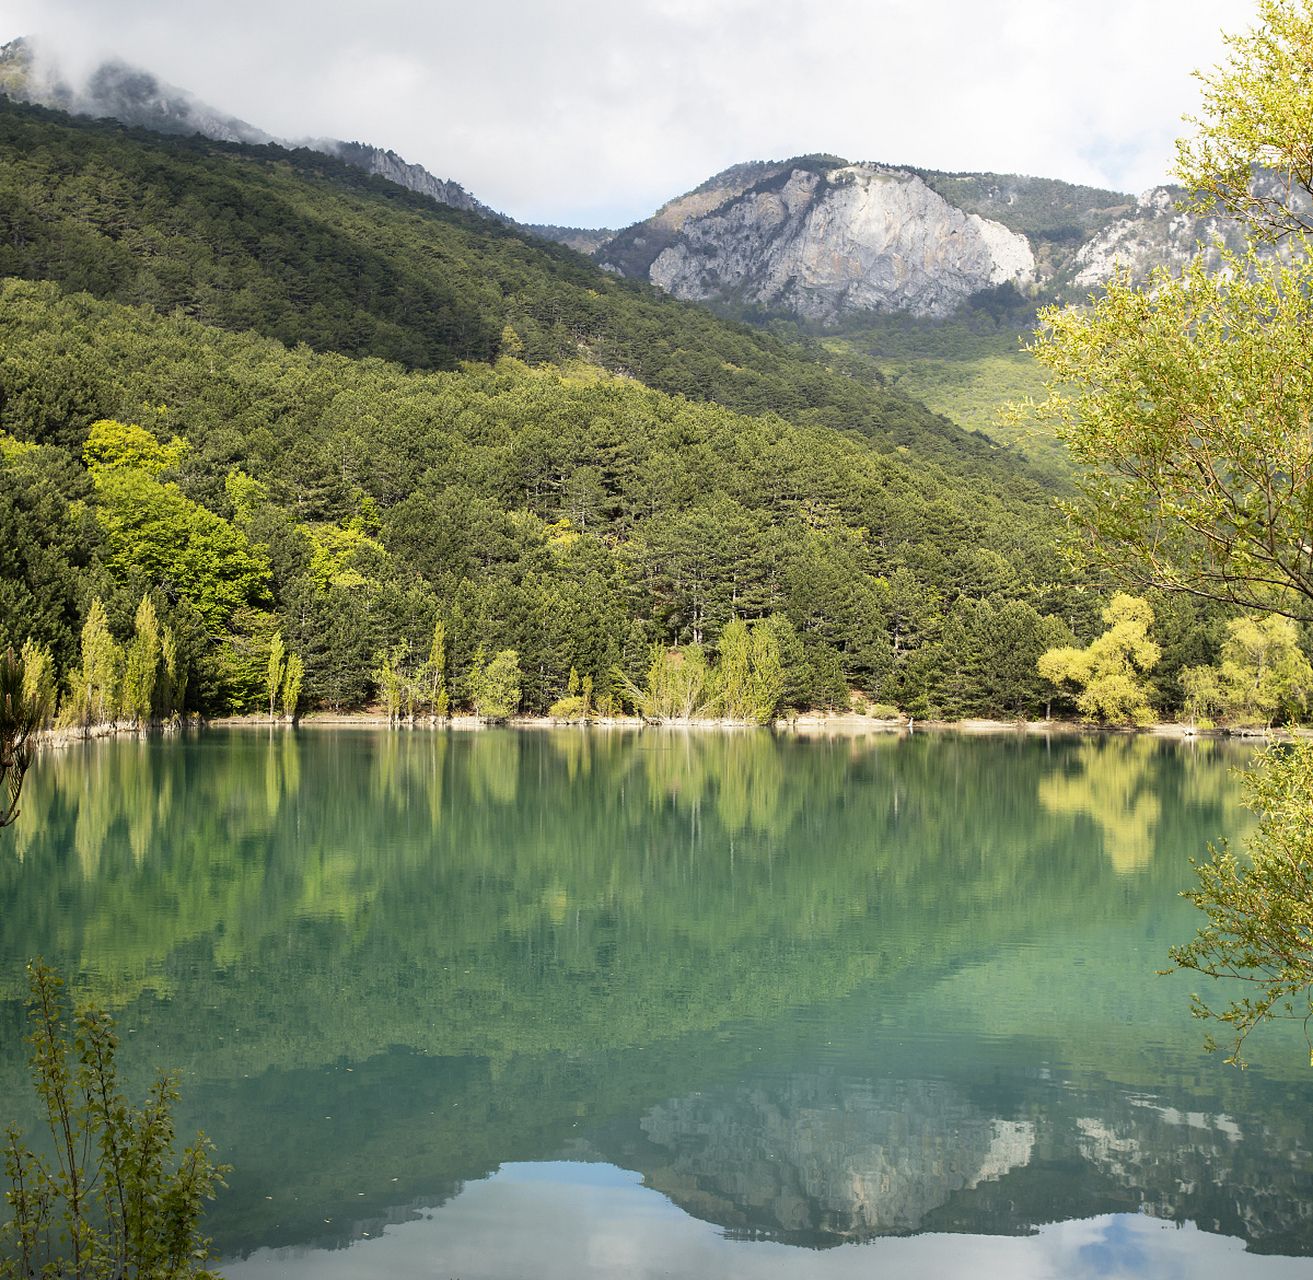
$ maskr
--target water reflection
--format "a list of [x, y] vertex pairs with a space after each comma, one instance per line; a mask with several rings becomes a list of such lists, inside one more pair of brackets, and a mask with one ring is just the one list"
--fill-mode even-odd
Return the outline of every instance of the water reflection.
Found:
[[430, 1280], [434, 1276], [458, 1275], [467, 1280], [533, 1275], [541, 1280], [576, 1280], [580, 1277], [639, 1280], [674, 1274], [694, 1280], [844, 1280], [848, 1277], [895, 1276], [903, 1280], [1162, 1280], [1307, 1280], [1306, 1260], [1245, 1254], [1237, 1242], [1133, 1214], [1102, 1215], [1089, 1220], [1045, 1225], [1029, 1236], [929, 1235], [881, 1240], [878, 1245], [816, 1253], [769, 1242], [746, 1242], [719, 1234], [679, 1212], [658, 1194], [636, 1185], [634, 1176], [609, 1165], [510, 1164], [491, 1179], [468, 1188], [445, 1208], [333, 1253], [267, 1249], [224, 1268], [230, 1280]]
[[1203, 1058], [1184, 983], [1154, 978], [1170, 943], [1189, 936], [1188, 856], [1247, 827], [1227, 765], [1242, 757], [1211, 743], [1185, 748], [1144, 738], [979, 740], [936, 735], [805, 742], [767, 734], [286, 731], [94, 743], [42, 758], [28, 785], [25, 817], [1, 851], [0, 1076], [8, 1114], [28, 1119], [19, 1008], [24, 960], [39, 952], [75, 976], [75, 987], [119, 1008], [129, 1073], [143, 1081], [157, 1062], [184, 1068], [185, 1123], [203, 1125], [238, 1169], [209, 1226], [227, 1253], [359, 1240], [390, 1221], [459, 1200], [502, 1164], [565, 1156], [634, 1170], [684, 1212], [733, 1235], [813, 1247], [914, 1232], [1031, 1233], [1039, 1223], [1141, 1209], [1280, 1253], [1312, 1248], [1306, 1051], [1270, 1035], [1259, 1068], [1242, 1076]]
[[827, 1243], [914, 1231], [958, 1192], [975, 1188], [1029, 1162], [1035, 1139], [1034, 1121], [991, 1118], [943, 1080], [858, 1081], [827, 1075], [793, 1075], [782, 1080], [753, 1082], [755, 1087], [670, 1100], [651, 1109], [640, 1124], [650, 1142], [664, 1149], [665, 1160], [647, 1180], [688, 1211], [747, 1235], [761, 1235], [803, 1243]]

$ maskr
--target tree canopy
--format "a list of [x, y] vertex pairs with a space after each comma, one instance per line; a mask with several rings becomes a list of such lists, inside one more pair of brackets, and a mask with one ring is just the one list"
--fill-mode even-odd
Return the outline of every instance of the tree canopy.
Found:
[[[1054, 374], [1049, 400], [1030, 411], [1057, 430], [1085, 468], [1080, 499], [1066, 508], [1081, 554], [1116, 580], [1157, 586], [1307, 622], [1313, 619], [1313, 443], [1309, 415], [1313, 342], [1309, 199], [1313, 194], [1313, 0], [1259, 0], [1260, 26], [1230, 40], [1231, 62], [1202, 78], [1206, 92], [1197, 135], [1179, 144], [1179, 173], [1192, 187], [1194, 208], [1230, 211], [1245, 220], [1251, 244], [1246, 255], [1220, 254], [1220, 270], [1207, 270], [1203, 249], [1181, 275], [1159, 270], [1143, 290], [1121, 277], [1085, 311], [1049, 312], [1035, 352]], [[1269, 751], [1249, 777], [1249, 802], [1261, 818], [1245, 864], [1223, 847], [1198, 869], [1198, 887], [1188, 895], [1210, 918], [1192, 943], [1172, 950], [1177, 965], [1252, 983], [1256, 993], [1220, 1007], [1196, 996], [1195, 1013], [1221, 1022], [1233, 1036], [1232, 1061], [1252, 1027], [1281, 1012], [1308, 1020], [1313, 974], [1309, 911], [1313, 832], [1308, 800], [1313, 752], [1302, 742], [1292, 752]], [[1288, 622], [1232, 618], [1219, 669], [1189, 668], [1181, 676], [1194, 713], [1221, 705], [1242, 723], [1306, 701], [1310, 667]], [[1284, 239], [1280, 256], [1261, 249]]]

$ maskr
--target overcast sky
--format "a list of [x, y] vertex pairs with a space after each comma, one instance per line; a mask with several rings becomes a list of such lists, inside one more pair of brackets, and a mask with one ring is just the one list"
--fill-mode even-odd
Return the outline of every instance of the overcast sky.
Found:
[[0, 41], [36, 33], [74, 69], [113, 53], [280, 137], [333, 136], [389, 147], [522, 221], [622, 227], [734, 162], [826, 150], [849, 158], [940, 169], [1030, 173], [1136, 192], [1164, 179], [1184, 113], [1196, 109], [1199, 88], [1189, 73], [1223, 58], [1221, 33], [1251, 26], [1254, 6], [1241, 0], [652, 0], [373, 0], [229, 0], [217, 6], [176, 0], [0, 0]]

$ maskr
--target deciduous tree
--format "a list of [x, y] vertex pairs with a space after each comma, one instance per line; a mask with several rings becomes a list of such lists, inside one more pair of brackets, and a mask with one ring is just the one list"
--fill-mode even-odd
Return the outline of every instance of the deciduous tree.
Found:
[[1069, 682], [1080, 687], [1077, 704], [1085, 718], [1113, 723], [1149, 723], [1153, 715], [1142, 676], [1156, 665], [1161, 651], [1147, 636], [1154, 614], [1145, 600], [1118, 593], [1102, 613], [1108, 630], [1083, 649], [1066, 646], [1048, 650], [1038, 659], [1038, 673], [1059, 687]]

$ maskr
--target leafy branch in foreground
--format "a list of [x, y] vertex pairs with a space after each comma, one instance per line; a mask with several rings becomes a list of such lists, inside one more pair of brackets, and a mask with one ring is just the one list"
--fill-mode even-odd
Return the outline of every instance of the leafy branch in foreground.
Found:
[[1313, 102], [1307, 89], [1313, 66], [1313, 2], [1309, 0], [1258, 0], [1259, 25], [1244, 34], [1223, 36], [1232, 53], [1227, 64], [1197, 75], [1204, 85], [1203, 118], [1189, 118], [1197, 129], [1195, 137], [1178, 141], [1175, 173], [1193, 193], [1185, 207], [1209, 216], [1223, 209], [1246, 221], [1251, 238], [1272, 242], [1288, 235], [1313, 231], [1309, 200], [1313, 193]]
[[[1175, 967], [1195, 970], [1210, 977], [1240, 979], [1254, 991], [1218, 1009], [1196, 994], [1191, 998], [1194, 1016], [1222, 1023], [1232, 1037], [1226, 1061], [1244, 1065], [1239, 1053], [1247, 1036], [1259, 1023], [1279, 1016], [1303, 1021], [1306, 1037], [1313, 1012], [1313, 744], [1301, 741], [1288, 748], [1270, 748], [1245, 775], [1244, 804], [1261, 816], [1247, 847], [1249, 866], [1244, 866], [1223, 843], [1207, 863], [1195, 863], [1199, 886], [1182, 894], [1206, 912], [1209, 921], [1189, 944], [1170, 949]], [[1204, 1042], [1211, 1051], [1220, 1047], [1209, 1034]]]
[[53, 1143], [54, 1160], [33, 1152], [10, 1125], [3, 1159], [11, 1187], [4, 1197], [13, 1217], [0, 1230], [0, 1277], [69, 1277], [78, 1280], [115, 1280], [129, 1276], [152, 1280], [211, 1277], [209, 1241], [199, 1234], [203, 1205], [231, 1167], [211, 1162], [212, 1145], [201, 1133], [171, 1169], [175, 1132], [171, 1109], [178, 1098], [176, 1076], [161, 1072], [140, 1110], [126, 1100], [114, 1061], [118, 1043], [112, 1019], [94, 1006], [81, 1007], [72, 1015], [72, 1040], [58, 976], [39, 959], [29, 965], [31, 1070]]
[[1050, 399], [1015, 411], [1022, 417], [1052, 428], [1084, 469], [1077, 482], [1081, 498], [1063, 506], [1082, 560], [1119, 582], [1191, 594], [1254, 611], [1276, 611], [1298, 620], [1313, 619], [1313, 451], [1310, 445], [1308, 408], [1313, 396], [1313, 264], [1303, 241], [1292, 266], [1223, 254], [1216, 273], [1198, 258], [1180, 276], [1158, 271], [1144, 290], [1123, 276], [1110, 283], [1105, 296], [1085, 311], [1049, 312], [1032, 351], [1052, 375]]

